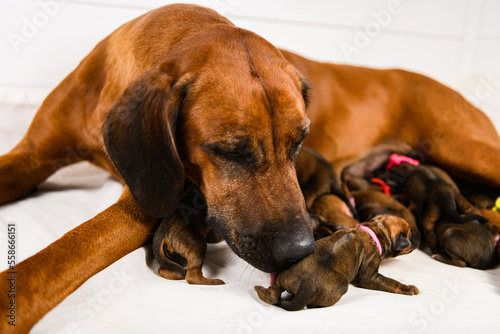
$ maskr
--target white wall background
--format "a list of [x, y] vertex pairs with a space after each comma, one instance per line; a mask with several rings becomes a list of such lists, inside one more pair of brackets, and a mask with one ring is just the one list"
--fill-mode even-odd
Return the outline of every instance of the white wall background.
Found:
[[[460, 90], [476, 102], [492, 112], [488, 105], [500, 106], [500, 64], [500, 0], [263, 0], [195, 0], [190, 2], [214, 8], [240, 26], [258, 33], [276, 45], [318, 60], [385, 68], [390, 67], [404, 68], [426, 74]], [[53, 0], [36, 1], [28, 0], [0, 0], [0, 103], [27, 103], [38, 104], [57, 83], [76, 66], [95, 44], [123, 23], [153, 8], [168, 4], [172, 1], [146, 0], [78, 0], [73, 1]]]

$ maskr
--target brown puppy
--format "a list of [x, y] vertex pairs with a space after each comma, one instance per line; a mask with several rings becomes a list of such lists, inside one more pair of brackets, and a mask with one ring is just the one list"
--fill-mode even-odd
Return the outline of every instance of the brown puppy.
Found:
[[403, 161], [400, 165], [393, 165], [387, 174], [387, 178], [398, 184], [398, 191], [402, 192], [406, 200], [410, 202], [416, 213], [417, 222], [421, 228], [428, 245], [433, 253], [437, 253], [438, 249], [438, 241], [435, 232], [436, 221], [445, 219], [452, 222], [459, 223], [464, 223], [476, 219], [483, 223], [487, 221], [473, 205], [469, 202], [460, 194], [459, 189], [447, 173], [437, 167], [424, 165], [413, 165]]
[[[202, 268], [207, 248], [206, 244], [207, 240], [207, 235], [211, 230], [204, 220], [197, 219], [187, 223], [179, 212], [175, 212], [171, 218], [164, 219], [155, 233], [153, 240], [153, 252], [157, 261], [161, 264], [157, 274], [167, 279], [174, 280], [186, 279], [186, 282], [190, 284], [212, 285], [225, 284], [221, 279], [210, 279], [203, 277]], [[183, 267], [187, 263], [187, 269]]]
[[333, 194], [339, 197], [345, 204], [351, 213], [353, 213], [354, 209], [351, 204], [347, 194], [342, 190], [340, 178], [328, 161], [327, 161], [317, 152], [312, 149], [303, 146], [299, 154], [295, 164], [298, 180], [300, 186], [305, 200], [307, 209], [309, 210], [317, 198], [325, 194]]
[[491, 267], [496, 261], [495, 247], [498, 240], [498, 233], [494, 235], [482, 224], [476, 220], [472, 220], [464, 223], [456, 223], [448, 221], [441, 221], [436, 224], [435, 231], [437, 237], [438, 247], [438, 252], [431, 257], [441, 262], [461, 267], [467, 266], [478, 269], [486, 269]]
[[[379, 266], [383, 258], [406, 254], [413, 250], [411, 243], [411, 231], [409, 225], [401, 218], [389, 215], [381, 215], [362, 225], [372, 230], [380, 242], [381, 246], [380, 253], [372, 236], [365, 230], [358, 228], [339, 231], [330, 236], [317, 241], [317, 251], [278, 275], [275, 282], [267, 289], [257, 285], [255, 289], [260, 299], [269, 304], [274, 304], [290, 311], [316, 307], [322, 307], [334, 305], [348, 291], [348, 285], [352, 282], [360, 287], [408, 295], [416, 295], [419, 291], [415, 286], [403, 284], [378, 273]], [[294, 295], [291, 300], [281, 300], [281, 293], [285, 290]]]
[[404, 219], [409, 225], [412, 231], [411, 238], [411, 242], [413, 247], [417, 248], [420, 243], [421, 234], [416, 222], [415, 217], [409, 209], [393, 198], [379, 191], [364, 190], [366, 191], [356, 191], [352, 192], [352, 196], [354, 197], [360, 220], [363, 221], [369, 221], [374, 217], [381, 214], [390, 214]]
[[159, 275], [167, 279], [177, 280], [182, 279], [186, 279], [187, 283], [192, 284], [212, 285], [225, 284], [221, 279], [210, 279], [203, 277], [202, 268], [207, 248], [207, 242], [219, 242], [223, 239], [216, 235], [209, 226], [206, 221], [206, 202], [200, 190], [189, 182], [186, 182], [186, 192], [178, 208], [171, 217], [163, 219], [154, 235], [152, 245], [154, 255], [160, 266], [158, 271]]
[[312, 226], [315, 231], [315, 236], [317, 239], [329, 235], [338, 230], [342, 229], [353, 228], [357, 226], [359, 222], [353, 218], [352, 212], [343, 200], [334, 194], [326, 194], [318, 198], [317, 198], [309, 210], [311, 218], [311, 222]]
[[[489, 221], [493, 226], [497, 234], [500, 234], [500, 212], [491, 210], [482, 209], [480, 211], [482, 215], [489, 219]], [[500, 259], [500, 244], [499, 239], [497, 236], [496, 242], [496, 246], [497, 258]]]

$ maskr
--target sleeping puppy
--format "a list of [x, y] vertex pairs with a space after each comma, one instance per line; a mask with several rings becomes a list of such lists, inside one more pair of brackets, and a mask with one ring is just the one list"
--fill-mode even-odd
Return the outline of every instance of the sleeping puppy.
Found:
[[207, 242], [221, 242], [222, 238], [215, 234], [206, 222], [206, 203], [199, 189], [191, 185], [188, 189], [178, 208], [171, 217], [163, 219], [155, 233], [153, 239], [153, 253], [160, 266], [158, 274], [167, 279], [176, 280], [185, 279], [188, 284], [214, 285], [225, 284], [221, 279], [210, 279], [203, 277], [202, 268], [207, 248]]
[[409, 225], [412, 231], [411, 240], [412, 245], [416, 248], [419, 246], [421, 235], [413, 214], [408, 208], [393, 198], [381, 192], [377, 191], [366, 190], [364, 191], [355, 191], [351, 193], [356, 203], [356, 210], [358, 211], [359, 219], [362, 221], [369, 221], [374, 217], [381, 214], [390, 214], [404, 219]]
[[480, 210], [481, 214], [487, 218], [489, 219], [489, 221], [492, 225], [493, 226], [497, 236], [495, 240], [496, 244], [497, 259], [500, 259], [500, 242], [499, 244], [500, 236], [499, 238], [500, 230], [500, 212], [498, 211], [489, 210], [483, 209], [484, 210]]
[[482, 224], [475, 220], [464, 223], [455, 223], [447, 221], [441, 221], [436, 224], [436, 233], [439, 250], [437, 254], [432, 255], [432, 258], [445, 263], [461, 267], [470, 267], [478, 269], [486, 269], [491, 267], [497, 260], [495, 249], [498, 239], [498, 234], [494, 235]]
[[334, 194], [343, 200], [351, 212], [356, 216], [355, 211], [349, 199], [349, 194], [344, 192], [341, 186], [340, 178], [329, 162], [324, 159], [319, 153], [307, 147], [303, 147], [299, 154], [295, 164], [298, 181], [305, 200], [307, 209], [310, 209], [317, 198], [325, 194]]
[[342, 229], [353, 228], [357, 226], [359, 222], [355, 219], [354, 219], [350, 209], [342, 199], [335, 195], [331, 194], [326, 194], [316, 199], [309, 210], [310, 214], [312, 227], [315, 232], [315, 238], [318, 239], [332, 234], [336, 231]]
[[[298, 263], [278, 274], [274, 283], [267, 289], [257, 285], [255, 289], [260, 299], [269, 304], [277, 305], [289, 311], [300, 310], [304, 308], [323, 307], [334, 305], [347, 291], [351, 282], [361, 287], [371, 289], [409, 295], [416, 295], [419, 291], [415, 286], [403, 284], [378, 273], [379, 266], [383, 258], [406, 254], [413, 250], [411, 243], [411, 231], [408, 223], [401, 218], [389, 215], [380, 215], [373, 218], [370, 222], [360, 225], [360, 228], [341, 230], [328, 237], [316, 241], [316, 251]], [[285, 290], [293, 294], [293, 298], [289, 300], [281, 300], [281, 294]]]
[[434, 254], [438, 252], [438, 244], [437, 237], [435, 233], [435, 225], [438, 220], [445, 220], [456, 223], [464, 223], [475, 219], [482, 223], [489, 221], [485, 217], [481, 216], [479, 210], [477, 209], [460, 194], [459, 189], [447, 173], [437, 167], [424, 165], [413, 165], [403, 161], [400, 165], [395, 165], [390, 168], [386, 174], [388, 180], [397, 183], [397, 191], [402, 192], [403, 196], [412, 206], [416, 214], [417, 222], [421, 228], [428, 245]]

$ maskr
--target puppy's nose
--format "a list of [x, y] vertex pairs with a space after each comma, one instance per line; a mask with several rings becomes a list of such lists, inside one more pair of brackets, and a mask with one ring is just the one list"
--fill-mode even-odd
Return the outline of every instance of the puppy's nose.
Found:
[[312, 229], [306, 225], [301, 228], [279, 233], [274, 240], [274, 243], [272, 252], [274, 257], [277, 262], [284, 266], [297, 262], [315, 251], [316, 245]]

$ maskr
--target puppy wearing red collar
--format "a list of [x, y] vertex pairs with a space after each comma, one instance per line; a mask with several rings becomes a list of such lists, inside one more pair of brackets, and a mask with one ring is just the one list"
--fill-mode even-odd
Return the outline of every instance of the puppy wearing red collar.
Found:
[[[316, 241], [316, 251], [298, 263], [278, 274], [276, 279], [268, 289], [257, 285], [255, 289], [260, 299], [269, 304], [278, 306], [290, 311], [300, 310], [306, 307], [310, 308], [332, 306], [348, 291], [349, 282], [364, 288], [408, 295], [415, 295], [419, 293], [418, 288], [412, 285], [405, 285], [399, 282], [381, 275], [378, 271], [382, 259], [410, 253], [413, 249], [411, 242], [411, 229], [407, 222], [401, 218], [390, 215], [380, 215], [375, 217], [369, 222], [362, 224], [357, 228], [341, 230], [328, 237]], [[284, 290], [294, 295], [292, 299], [288, 300], [281, 299], [281, 295]]]

